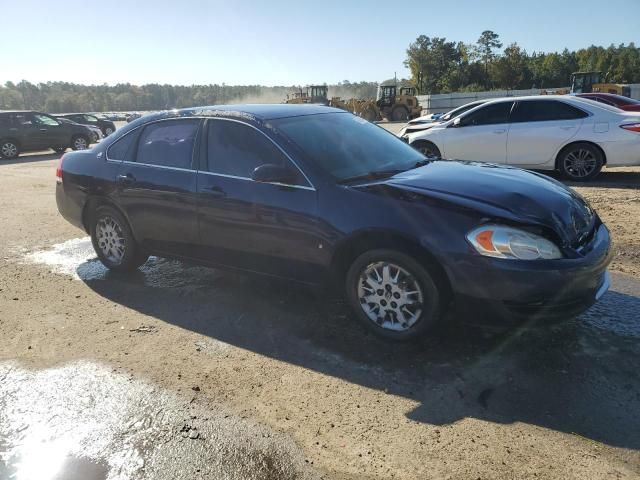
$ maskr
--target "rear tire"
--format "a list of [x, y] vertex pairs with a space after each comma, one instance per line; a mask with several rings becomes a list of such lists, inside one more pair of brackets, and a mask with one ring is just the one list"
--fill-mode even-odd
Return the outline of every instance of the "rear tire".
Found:
[[112, 134], [115, 131], [110, 127], [106, 127], [103, 131], [104, 136], [106, 137]]
[[134, 270], [145, 263], [149, 256], [139, 246], [135, 240], [128, 222], [120, 212], [110, 206], [102, 206], [97, 208], [92, 216], [90, 231], [93, 247], [100, 261], [110, 270], [126, 272]]
[[0, 144], [0, 158], [6, 159], [10, 160], [18, 157], [20, 152], [19, 148], [16, 142], [9, 140], [3, 140]]
[[71, 147], [74, 151], [87, 149], [89, 147], [90, 141], [86, 136], [82, 135], [77, 135], [72, 138], [71, 145]]
[[414, 142], [410, 145], [419, 151], [428, 158], [434, 158], [441, 159], [441, 153], [437, 146], [431, 142], [422, 140]]
[[592, 180], [599, 175], [604, 163], [604, 157], [601, 151], [591, 144], [583, 142], [570, 145], [562, 150], [558, 156], [557, 166], [559, 171], [566, 180], [577, 182], [584, 182]]
[[397, 341], [407, 341], [421, 337], [436, 326], [441, 316], [442, 294], [433, 277], [421, 264], [410, 257], [397, 251], [385, 249], [375, 249], [360, 255], [353, 263], [347, 272], [345, 284], [347, 299], [354, 313], [363, 324], [376, 335]]

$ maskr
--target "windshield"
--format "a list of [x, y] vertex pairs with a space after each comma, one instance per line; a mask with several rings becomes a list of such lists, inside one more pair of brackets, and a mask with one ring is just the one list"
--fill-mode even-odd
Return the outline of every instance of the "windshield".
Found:
[[408, 170], [426, 159], [423, 155], [387, 131], [363, 119], [347, 113], [333, 113], [280, 119], [271, 122], [275, 127], [303, 150], [311, 159], [316, 164], [338, 181], [349, 179], [377, 172], [388, 172]]

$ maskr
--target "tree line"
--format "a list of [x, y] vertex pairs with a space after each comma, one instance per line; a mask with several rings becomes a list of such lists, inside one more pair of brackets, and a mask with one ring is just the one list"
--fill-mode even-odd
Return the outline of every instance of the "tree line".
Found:
[[[284, 101], [287, 95], [299, 90], [299, 86], [262, 86], [258, 85], [238, 86], [221, 84], [185, 86], [150, 84], [140, 86], [128, 84], [106, 85], [85, 85], [63, 82], [51, 82], [34, 84], [24, 80], [18, 83], [8, 82], [0, 88], [0, 109], [22, 109], [35, 110], [53, 113], [125, 111], [145, 111], [233, 103], [279, 103]], [[350, 82], [346, 80], [335, 85], [328, 85], [329, 96], [339, 96], [351, 98], [367, 98], [376, 96], [377, 82]]]
[[605, 82], [620, 83], [640, 83], [640, 49], [633, 43], [606, 47], [592, 46], [574, 51], [565, 49], [561, 52], [542, 53], [534, 52], [530, 54], [516, 43], [512, 43], [503, 48], [503, 43], [497, 33], [486, 29], [480, 36], [475, 44], [451, 41], [441, 37], [420, 36], [407, 48], [405, 64], [411, 71], [413, 83], [421, 93], [447, 93], [461, 91], [477, 91], [499, 89], [559, 88], [569, 86], [571, 73], [578, 71], [602, 71]]

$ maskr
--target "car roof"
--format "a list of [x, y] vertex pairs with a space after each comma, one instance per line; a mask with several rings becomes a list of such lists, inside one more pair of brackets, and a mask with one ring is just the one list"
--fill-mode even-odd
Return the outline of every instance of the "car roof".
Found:
[[343, 110], [318, 104], [235, 104], [231, 105], [219, 105], [196, 107], [160, 112], [142, 117], [147, 122], [154, 119], [170, 117], [185, 117], [192, 116], [241, 118], [256, 121], [265, 121], [280, 118], [332, 113], [347, 113]]

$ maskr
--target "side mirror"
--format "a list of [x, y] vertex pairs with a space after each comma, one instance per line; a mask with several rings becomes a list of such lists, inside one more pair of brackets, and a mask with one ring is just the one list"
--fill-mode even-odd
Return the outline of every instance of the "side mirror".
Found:
[[456, 128], [463, 126], [462, 122], [460, 117], [456, 117], [453, 122], [452, 126]]
[[252, 179], [257, 182], [266, 183], [273, 183], [294, 184], [297, 180], [297, 175], [291, 168], [273, 164], [263, 164], [254, 169], [252, 175]]

